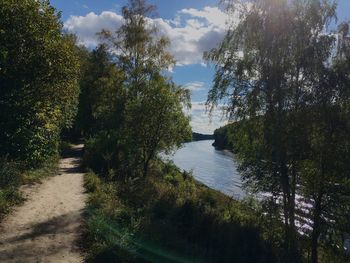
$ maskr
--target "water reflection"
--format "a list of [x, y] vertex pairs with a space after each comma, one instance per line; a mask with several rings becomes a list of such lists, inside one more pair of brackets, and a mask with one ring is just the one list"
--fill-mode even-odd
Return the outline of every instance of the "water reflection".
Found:
[[199, 181], [210, 187], [235, 198], [241, 198], [245, 196], [244, 192], [241, 188], [241, 181], [240, 176], [237, 170], [237, 165], [234, 160], [233, 154], [227, 151], [220, 151], [215, 149], [212, 145], [213, 141], [209, 140], [207, 141], [203, 141], [187, 143], [172, 156], [168, 156], [180, 169], [193, 172], [193, 176]]

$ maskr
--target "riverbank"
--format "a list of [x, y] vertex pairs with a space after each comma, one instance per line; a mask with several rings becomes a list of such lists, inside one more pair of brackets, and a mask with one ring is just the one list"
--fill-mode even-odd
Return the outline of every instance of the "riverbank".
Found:
[[165, 158], [170, 160], [183, 171], [190, 171], [195, 179], [211, 188], [221, 192], [233, 198], [242, 200], [246, 195], [245, 191], [242, 188], [242, 183], [240, 175], [237, 169], [238, 165], [235, 160], [234, 156], [231, 152], [226, 150], [222, 151], [216, 149], [212, 146], [213, 140], [204, 140], [206, 141], [192, 142], [184, 144], [183, 147], [176, 151], [176, 153], [172, 155], [164, 156]]
[[217, 191], [210, 189], [193, 179], [191, 175], [185, 172], [181, 172], [172, 164], [158, 162], [152, 165], [149, 177], [124, 181], [118, 180], [110, 181], [101, 178], [91, 172], [85, 176], [85, 185], [89, 192], [88, 208], [86, 213], [87, 225], [86, 249], [89, 253], [89, 262], [220, 262], [245, 262], [275, 262], [274, 252], [270, 245], [264, 238], [258, 222], [258, 212], [248, 205], [232, 199]]
[[[304, 260], [308, 262], [312, 250], [316, 251], [314, 246], [318, 245], [318, 262], [338, 263], [350, 262], [349, 251], [347, 248], [348, 218], [344, 212], [347, 208], [344, 207], [344, 211], [340, 212], [336, 211], [338, 206], [338, 201], [348, 197], [346, 193], [348, 190], [346, 182], [342, 182], [342, 177], [322, 177], [319, 170], [313, 170], [312, 180], [320, 176], [315, 182], [310, 183], [310, 171], [315, 168], [314, 157], [310, 152], [304, 152], [307, 153], [294, 159], [287, 165], [293, 169], [288, 168], [289, 173], [297, 174], [296, 180], [288, 182], [294, 186], [293, 207], [295, 231], [297, 235], [293, 245], [298, 246]], [[228, 149], [241, 158], [242, 162], [243, 172], [246, 180], [250, 180], [250, 184], [260, 188], [265, 201], [271, 200], [270, 209], [268, 205], [265, 206], [265, 214], [272, 215], [276, 213], [275, 220], [283, 221], [283, 194], [283, 190], [279, 189], [272, 196], [271, 192], [277, 186], [271, 183], [279, 177], [275, 174], [272, 176], [271, 170], [267, 169], [272, 163], [270, 153], [266, 154], [266, 149], [263, 145], [266, 143], [256, 130], [253, 133], [252, 129], [258, 127], [262, 120], [260, 118], [251, 126], [251, 120], [231, 123], [217, 129], [214, 133], [215, 140], [213, 144], [217, 149]], [[322, 207], [316, 204], [316, 194], [311, 193], [319, 187], [318, 183], [326, 184], [328, 189], [318, 201], [325, 204], [328, 202], [333, 203], [329, 206], [325, 205]], [[321, 220], [325, 227], [321, 230], [326, 234], [320, 234], [320, 238], [314, 239], [315, 231], [319, 225], [315, 226], [315, 222], [320, 223], [320, 219], [315, 221], [315, 215], [319, 217], [322, 209], [325, 214]], [[340, 167], [333, 166], [329, 171], [332, 173]], [[338, 187], [344, 190], [331, 192]], [[292, 138], [286, 138], [286, 140], [292, 140]], [[280, 210], [279, 215], [275, 211]], [[256, 173], [249, 173], [256, 170]], [[314, 245], [310, 245], [312, 241]]]

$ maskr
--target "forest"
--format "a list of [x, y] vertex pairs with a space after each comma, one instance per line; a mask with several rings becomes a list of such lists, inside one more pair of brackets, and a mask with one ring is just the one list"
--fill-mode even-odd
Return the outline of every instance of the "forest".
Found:
[[[169, 49], [170, 40], [155, 27], [149, 25], [149, 17], [156, 17], [156, 7], [144, 0], [130, 0], [121, 10], [124, 23], [113, 31], [105, 29], [96, 33], [100, 41], [96, 47], [88, 48], [80, 44], [78, 37], [64, 30], [60, 12], [46, 0], [0, 0], [0, 222], [18, 205], [26, 201], [19, 188], [24, 185], [37, 183], [58, 171], [59, 160], [75, 142], [83, 143], [82, 165], [87, 199], [83, 215], [84, 224], [80, 243], [86, 262], [220, 262], [341, 263], [350, 262], [350, 248], [345, 245], [350, 236], [350, 23], [336, 20], [337, 3], [329, 0], [282, 0], [224, 1], [219, 5], [232, 17], [238, 17], [227, 24], [228, 29], [219, 45], [203, 54], [205, 61], [214, 68], [213, 82], [208, 94], [206, 105], [209, 115], [219, 106], [229, 124], [216, 130], [213, 136], [193, 133], [186, 110], [191, 108], [191, 91], [173, 81], [170, 69], [177, 64]], [[215, 147], [232, 151], [239, 164], [239, 169], [248, 197], [243, 200], [235, 200], [198, 182], [190, 172], [181, 170], [172, 163], [161, 158], [161, 154], [174, 152], [186, 142], [213, 138]]]

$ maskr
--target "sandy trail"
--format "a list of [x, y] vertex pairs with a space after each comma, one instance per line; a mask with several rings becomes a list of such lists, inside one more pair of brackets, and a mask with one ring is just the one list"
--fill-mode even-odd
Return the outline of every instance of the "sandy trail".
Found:
[[82, 213], [85, 203], [86, 195], [84, 194], [83, 181], [83, 175], [79, 169], [81, 151], [84, 145], [75, 145], [72, 152], [69, 157], [61, 159], [59, 166], [59, 174], [44, 180], [41, 184], [23, 187], [23, 192], [27, 199], [23, 205], [18, 207], [4, 220], [0, 226], [0, 262], [26, 262], [46, 262], [69, 262], [73, 263], [78, 262], [83, 262], [83, 256], [79, 249], [78, 243], [82, 222]]

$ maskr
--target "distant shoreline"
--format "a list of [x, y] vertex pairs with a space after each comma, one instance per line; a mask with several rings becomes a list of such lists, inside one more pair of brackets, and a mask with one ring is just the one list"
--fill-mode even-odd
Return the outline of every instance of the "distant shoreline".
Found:
[[195, 141], [210, 140], [214, 140], [214, 134], [204, 134], [193, 132], [192, 135], [192, 140], [190, 141]]

